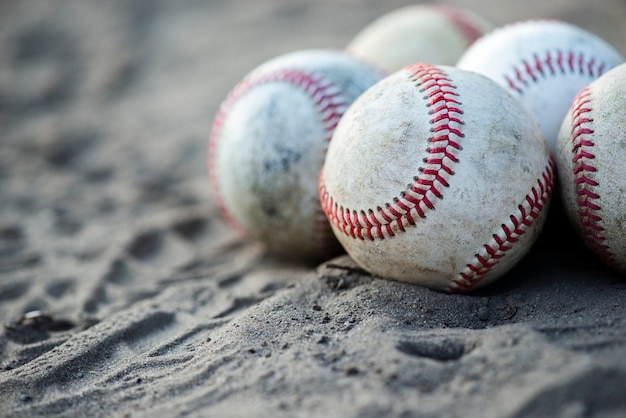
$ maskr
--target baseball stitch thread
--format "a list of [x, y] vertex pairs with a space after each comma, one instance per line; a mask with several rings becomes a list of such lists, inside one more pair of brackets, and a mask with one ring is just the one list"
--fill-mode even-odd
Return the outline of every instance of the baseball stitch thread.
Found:
[[452, 7], [444, 5], [432, 5], [432, 7], [441, 12], [459, 31], [463, 36], [468, 46], [471, 44], [483, 35], [482, 31], [477, 28], [473, 23], [458, 10]]
[[541, 57], [537, 52], [531, 59], [522, 59], [520, 63], [508, 74], [504, 74], [503, 76], [507, 84], [511, 89], [519, 94], [523, 94], [525, 88], [529, 86], [531, 82], [535, 83], [551, 75], [559, 74], [578, 74], [586, 76], [592, 81], [602, 75], [606, 68], [606, 64], [598, 61], [593, 57], [586, 57], [583, 52], [580, 52], [556, 50], [557, 51], [546, 51]]
[[536, 184], [518, 207], [518, 212], [509, 216], [510, 223], [503, 223], [499, 232], [493, 235], [492, 239], [483, 246], [480, 253], [475, 254], [474, 258], [450, 285], [449, 291], [453, 293], [465, 293], [473, 289], [497, 264], [499, 259], [503, 258], [506, 254], [540, 215], [552, 192], [554, 181], [555, 162], [551, 156], [547, 166]]
[[456, 155], [462, 148], [458, 139], [465, 137], [459, 128], [465, 123], [459, 118], [463, 113], [456, 88], [445, 72], [436, 66], [428, 64], [416, 64], [406, 67], [411, 82], [415, 82], [420, 91], [425, 94], [426, 105], [432, 118], [430, 122], [432, 135], [429, 139], [428, 157], [422, 160], [426, 164], [418, 169], [420, 174], [414, 177], [414, 182], [389, 203], [385, 203], [383, 207], [357, 211], [339, 205], [326, 189], [322, 173], [320, 177], [319, 191], [323, 209], [330, 221], [341, 231], [352, 238], [371, 241], [391, 237], [397, 232], [404, 232], [406, 227], [415, 224], [417, 219], [426, 217], [426, 213], [435, 208], [434, 198], [442, 198], [442, 187], [449, 187], [448, 180], [454, 173], [452, 166], [459, 161]]
[[[226, 118], [237, 101], [255, 87], [269, 83], [281, 82], [291, 84], [305, 92], [312, 100], [320, 112], [326, 132], [324, 154], [336, 126], [347, 107], [347, 102], [337, 87], [329, 80], [321, 76], [297, 69], [281, 69], [255, 77], [245, 78], [230, 92], [220, 107], [215, 117], [211, 132], [208, 153], [208, 159], [209, 179], [217, 205], [225, 220], [242, 235], [243, 229], [228, 210], [225, 205], [220, 189], [218, 176], [215, 169], [215, 163], [220, 135]], [[325, 245], [333, 235], [320, 209], [321, 216], [315, 216], [314, 234], [316, 238], [315, 246], [320, 254], [327, 250]]]
[[593, 153], [594, 142], [592, 138], [594, 132], [592, 128], [591, 105], [591, 92], [589, 86], [585, 86], [574, 99], [571, 112], [572, 119], [571, 126], [572, 157], [576, 194], [576, 201], [578, 208], [578, 214], [587, 244], [609, 265], [617, 267], [603, 233], [605, 229], [602, 225], [601, 208], [599, 204], [600, 195], [593, 190], [600, 183], [592, 178], [597, 169], [593, 164], [595, 157]]

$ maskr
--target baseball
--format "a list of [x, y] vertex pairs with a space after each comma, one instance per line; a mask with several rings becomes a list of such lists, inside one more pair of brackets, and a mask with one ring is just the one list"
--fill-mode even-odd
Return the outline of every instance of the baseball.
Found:
[[338, 121], [349, 104], [366, 89], [383, 77], [380, 70], [342, 51], [326, 50], [303, 50], [282, 55], [262, 64], [251, 72], [229, 93], [216, 114], [212, 128], [208, 154], [209, 175], [214, 197], [224, 217], [233, 227], [244, 235], [265, 243], [270, 251], [284, 257], [301, 260], [320, 260], [335, 254], [340, 250], [321, 209], [317, 191], [317, 181], [329, 141]]
[[581, 88], [597, 78], [608, 70], [625, 61], [619, 52], [601, 38], [581, 28], [565, 22], [532, 20], [506, 25], [493, 31], [476, 41], [462, 56], [457, 64], [459, 68], [478, 72], [494, 80], [518, 98], [531, 113], [539, 125], [551, 151], [554, 152], [556, 140], [561, 123], [573, 99]]
[[490, 22], [471, 11], [446, 5], [430, 5], [423, 4], [402, 7], [380, 17], [361, 30], [347, 46], [347, 50], [390, 72], [397, 71], [406, 65], [418, 62], [429, 62], [434, 64], [449, 65], [455, 64], [461, 55], [471, 43], [494, 27]]
[[597, 254], [606, 264], [622, 272], [626, 272], [626, 224], [624, 220], [626, 214], [626, 140], [626, 64], [621, 64], [582, 89], [576, 97], [561, 126], [556, 147], [556, 152], [563, 205], [572, 224], [591, 250]]
[[381, 277], [414, 283], [449, 292], [465, 292], [487, 285], [511, 269], [527, 252], [539, 234], [545, 219], [553, 185], [554, 171], [552, 160], [537, 124], [518, 101], [493, 81], [481, 75], [451, 67], [415, 63], [395, 73], [370, 88], [348, 109], [334, 133], [320, 179], [319, 189], [322, 205], [336, 236], [353, 259], [365, 269]]

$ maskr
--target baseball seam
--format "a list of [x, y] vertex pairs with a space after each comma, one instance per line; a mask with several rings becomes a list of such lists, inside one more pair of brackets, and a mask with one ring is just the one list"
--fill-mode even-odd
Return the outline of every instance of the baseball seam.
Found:
[[472, 260], [451, 284], [448, 290], [453, 293], [463, 293], [471, 291], [498, 263], [529, 228], [539, 216], [550, 197], [552, 192], [554, 181], [555, 162], [551, 156], [547, 166], [530, 193], [526, 195], [523, 201], [518, 207], [518, 213], [510, 215], [508, 221], [502, 224], [499, 231], [493, 234], [492, 239], [483, 246], [480, 252], [476, 254]]
[[614, 258], [606, 242], [606, 238], [603, 233], [605, 229], [602, 225], [601, 208], [599, 204], [600, 195], [594, 188], [600, 185], [598, 181], [593, 179], [591, 173], [595, 173], [597, 169], [593, 163], [595, 156], [593, 152], [594, 142], [592, 138], [594, 132], [593, 127], [591, 91], [588, 84], [579, 93], [574, 100], [571, 109], [571, 149], [576, 199], [576, 203], [578, 207], [578, 217], [587, 243], [608, 265], [615, 266]]
[[[221, 105], [215, 117], [210, 136], [208, 156], [209, 179], [217, 205], [225, 220], [242, 235], [244, 231], [226, 207], [221, 191], [215, 165], [220, 135], [226, 118], [233, 107], [238, 100], [257, 86], [275, 82], [281, 82], [288, 83], [305, 92], [311, 99], [320, 112], [324, 125], [326, 135], [324, 139], [325, 146], [323, 151], [325, 155], [328, 144], [337, 125], [347, 106], [347, 102], [335, 84], [322, 76], [298, 69], [279, 69], [269, 73], [245, 78], [233, 88]], [[320, 206], [315, 216], [314, 234], [315, 238], [315, 248], [321, 257], [327, 250], [327, 243], [334, 238]]]
[[460, 129], [464, 123], [460, 118], [463, 113], [457, 88], [444, 71], [433, 65], [420, 63], [406, 67], [410, 81], [415, 82], [424, 96], [431, 120], [431, 136], [428, 140], [430, 145], [426, 150], [429, 156], [423, 159], [424, 165], [418, 169], [419, 173], [399, 196], [377, 208], [357, 211], [339, 205], [328, 192], [325, 185], [323, 171], [320, 176], [319, 192], [323, 210], [330, 222], [345, 234], [355, 239], [368, 240], [384, 239], [395, 235], [394, 228], [399, 232], [404, 232], [405, 228], [416, 223], [416, 219], [426, 217], [426, 213], [435, 208], [434, 200], [443, 198], [441, 188], [449, 186], [448, 181], [454, 173], [452, 166], [460, 161], [456, 155], [462, 148], [458, 140], [464, 136]]
[[587, 76], [592, 80], [598, 78], [606, 69], [606, 64], [598, 60], [594, 57], [588, 57], [582, 52], [555, 50], [548, 50], [541, 55], [538, 53], [534, 53], [531, 59], [523, 59], [517, 64], [512, 69], [509, 73], [502, 75], [508, 87], [519, 94], [523, 94], [524, 90], [532, 83], [536, 83], [541, 80], [558, 73], [563, 74], [578, 74]]
[[475, 42], [479, 38], [483, 35], [483, 32], [459, 10], [453, 7], [444, 5], [432, 5], [432, 7], [441, 12], [448, 20], [461, 34], [467, 45], [468, 46]]

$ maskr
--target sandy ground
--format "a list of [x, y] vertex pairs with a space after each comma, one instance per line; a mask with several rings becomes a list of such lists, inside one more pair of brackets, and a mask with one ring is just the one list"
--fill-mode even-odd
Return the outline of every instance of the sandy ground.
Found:
[[[533, 251], [510, 273], [493, 286], [467, 296], [450, 295], [370, 276], [343, 256], [318, 266], [294, 266], [268, 256], [259, 245], [237, 238], [219, 217], [206, 180], [206, 147], [213, 116], [228, 91], [246, 72], [276, 54], [312, 47], [344, 47], [356, 32], [377, 16], [410, 2], [362, 0], [164, 1], [0, 0], [0, 373], [0, 416], [100, 416], [435, 417], [623, 417], [626, 411], [626, 280], [602, 266], [577, 239], [557, 209], [551, 213], [548, 225]], [[559, 18], [592, 30], [626, 54], [626, 4], [620, 1], [457, 1], [448, 3], [468, 7], [499, 24], [532, 17]]]

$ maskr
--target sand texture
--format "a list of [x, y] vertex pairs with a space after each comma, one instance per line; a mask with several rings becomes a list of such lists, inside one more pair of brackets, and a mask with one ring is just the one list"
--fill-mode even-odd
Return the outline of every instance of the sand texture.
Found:
[[[357, 31], [377, 16], [411, 2], [362, 0], [167, 1], [163, 0], [0, 0], [0, 416], [13, 417], [206, 417], [626, 417], [626, 279], [604, 267], [576, 237], [555, 203], [540, 241], [515, 269], [495, 284], [471, 295], [450, 295], [370, 276], [344, 255], [317, 266], [294, 265], [268, 256], [260, 245], [239, 238], [220, 218], [207, 181], [206, 148], [213, 117], [226, 93], [253, 67], [280, 53], [315, 47], [343, 48]], [[626, 55], [626, 3], [619, 1], [456, 1], [449, 4], [469, 7], [497, 24], [533, 17], [564, 19], [596, 33]]]

